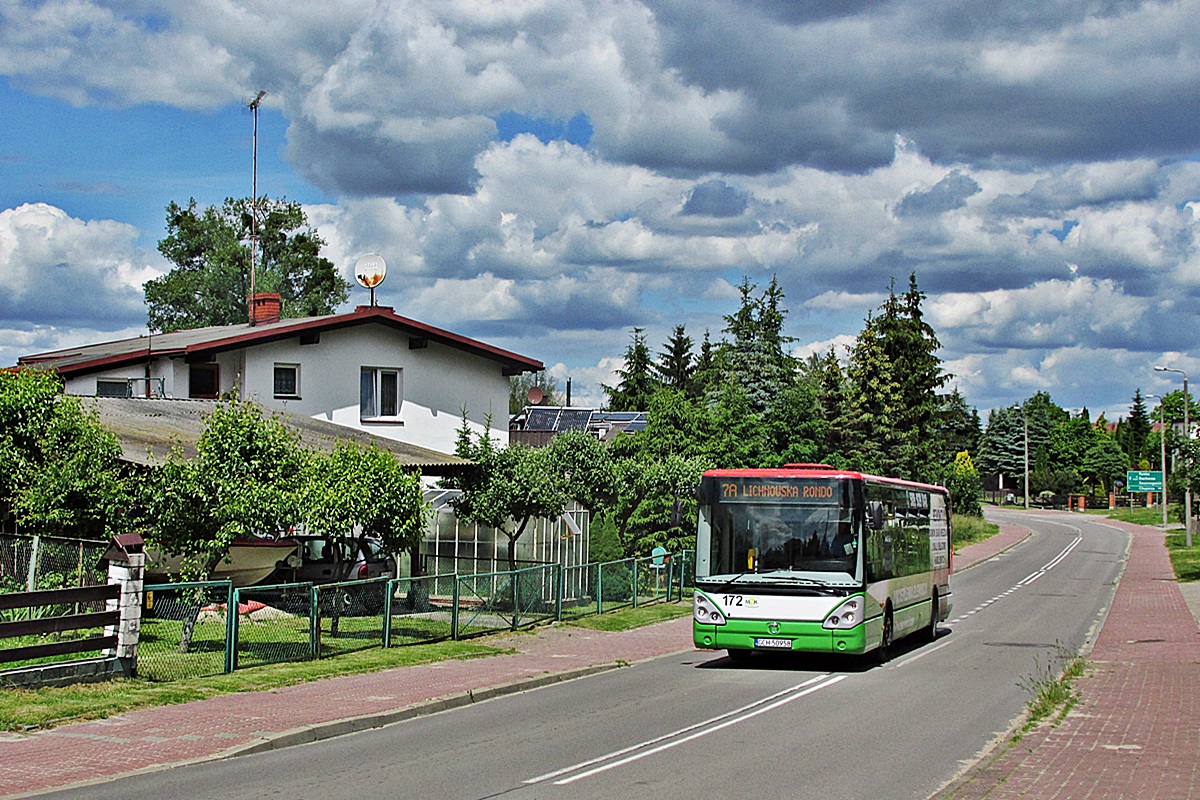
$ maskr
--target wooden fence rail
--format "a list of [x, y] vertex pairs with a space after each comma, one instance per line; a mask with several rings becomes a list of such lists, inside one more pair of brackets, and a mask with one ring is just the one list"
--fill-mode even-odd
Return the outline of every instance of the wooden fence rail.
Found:
[[[70, 614], [4, 622], [0, 622], [0, 640], [18, 637], [35, 636], [117, 625], [120, 619], [119, 610]], [[120, 584], [114, 584], [68, 589], [27, 592], [0, 595], [0, 611], [23, 608], [37, 608], [100, 602], [118, 599], [121, 591]], [[116, 647], [118, 637], [114, 635], [98, 636], [33, 645], [0, 649], [0, 663], [5, 663]]]

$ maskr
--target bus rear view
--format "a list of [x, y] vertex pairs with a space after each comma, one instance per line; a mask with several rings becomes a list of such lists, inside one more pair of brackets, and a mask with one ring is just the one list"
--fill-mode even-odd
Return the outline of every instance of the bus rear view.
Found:
[[860, 654], [874, 651], [884, 659], [894, 638], [921, 631], [931, 638], [950, 611], [950, 535], [947, 491], [938, 487], [838, 470], [822, 465], [797, 465], [775, 470], [712, 470], [701, 479], [693, 624], [694, 644], [704, 649], [726, 649], [735, 661], [749, 656], [754, 650]]

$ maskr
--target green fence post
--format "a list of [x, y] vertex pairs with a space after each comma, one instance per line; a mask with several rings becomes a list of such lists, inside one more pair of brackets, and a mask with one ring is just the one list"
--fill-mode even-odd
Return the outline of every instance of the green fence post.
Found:
[[453, 577], [452, 602], [452, 640], [459, 640], [459, 635], [460, 613], [459, 604], [460, 596], [459, 577], [456, 573]]
[[512, 625], [512, 630], [517, 630], [519, 618], [519, 593], [520, 571], [514, 571], [510, 573], [511, 579], [513, 608]]
[[237, 594], [229, 582], [226, 586], [226, 609], [227, 613], [226, 626], [226, 644], [224, 671], [227, 675], [236, 669], [236, 655], [238, 631]]
[[603, 562], [597, 563], [596, 578], [596, 602], [597, 608], [596, 613], [599, 615], [603, 613], [602, 584], [603, 566]]
[[632, 559], [632, 607], [636, 609], [638, 606], [638, 596], [639, 592], [638, 581], [638, 559]]
[[319, 659], [321, 626], [320, 624], [319, 601], [319, 587], [313, 585], [310, 589], [310, 610], [309, 614], [310, 628], [310, 657], [313, 661]]
[[556, 621], [562, 621], [562, 610], [564, 594], [565, 569], [561, 563], [556, 563], [554, 572], [555, 578], [555, 617]]
[[399, 579], [390, 579], [385, 586], [386, 595], [384, 599], [383, 642], [384, 649], [391, 647], [391, 638], [392, 604], [395, 593], [398, 589], [399, 583]]
[[233, 589], [231, 586], [231, 599], [226, 611], [231, 617], [231, 629], [233, 633], [231, 641], [232, 651], [230, 655], [230, 662], [229, 671], [232, 672], [237, 669], [238, 661], [238, 639], [240, 636], [240, 615], [238, 611], [240, 604], [240, 589]]

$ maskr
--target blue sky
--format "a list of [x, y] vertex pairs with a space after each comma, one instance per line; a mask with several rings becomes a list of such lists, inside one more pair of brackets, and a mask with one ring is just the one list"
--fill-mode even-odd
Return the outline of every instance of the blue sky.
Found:
[[[13, 88], [7, 81], [0, 81], [0, 118], [6, 119], [6, 132], [0, 150], [0, 207], [9, 208], [34, 200], [55, 205], [79, 219], [116, 219], [136, 225], [144, 234], [144, 244], [153, 247], [162, 234], [167, 201], [182, 202], [193, 196], [203, 204], [221, 203], [228, 196], [249, 196], [251, 188], [253, 121], [250, 110], [239, 104], [200, 113], [159, 104], [118, 107], [89, 105], [80, 107]], [[273, 196], [283, 194], [302, 203], [326, 202], [329, 198], [298, 177], [282, 156], [286, 120], [279, 111], [267, 108], [259, 113], [258, 179], [261, 188]]]
[[213, 203], [250, 193], [251, 97], [266, 89], [259, 127], [259, 191], [300, 201], [327, 244], [324, 252], [348, 275], [362, 252], [380, 251], [390, 266], [379, 300], [406, 314], [538, 358], [583, 402], [598, 402], [636, 325], [657, 350], [676, 324], [717, 339], [743, 275], [762, 286], [778, 275], [798, 355], [845, 349], [895, 277], [902, 286], [915, 270], [954, 385], [983, 413], [1045, 390], [1064, 407], [1123, 414], [1135, 389], [1163, 394], [1176, 384], [1151, 368], [1160, 363], [1200, 372], [1194, 331], [1200, 330], [1200, 49], [1192, 32], [1200, 0], [1082, 4], [1061, 0], [896, 0], [833, 5], [775, 0], [561, 0], [483, 5], [467, 0], [348, 0], [343, 3], [196, 0], [186, 5], [84, 0], [15, 1], [0, 8], [0, 361], [45, 349], [139, 333], [146, 323], [140, 285], [168, 268], [156, 251], [169, 201]]

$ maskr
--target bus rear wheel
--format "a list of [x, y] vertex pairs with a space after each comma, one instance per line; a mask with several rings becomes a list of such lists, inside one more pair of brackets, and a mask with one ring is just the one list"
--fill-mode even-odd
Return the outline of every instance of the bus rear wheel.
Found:
[[937, 592], [933, 592], [931, 604], [931, 617], [929, 625], [925, 633], [925, 637], [927, 641], [932, 642], [936, 639], [938, 634], [939, 600]]

